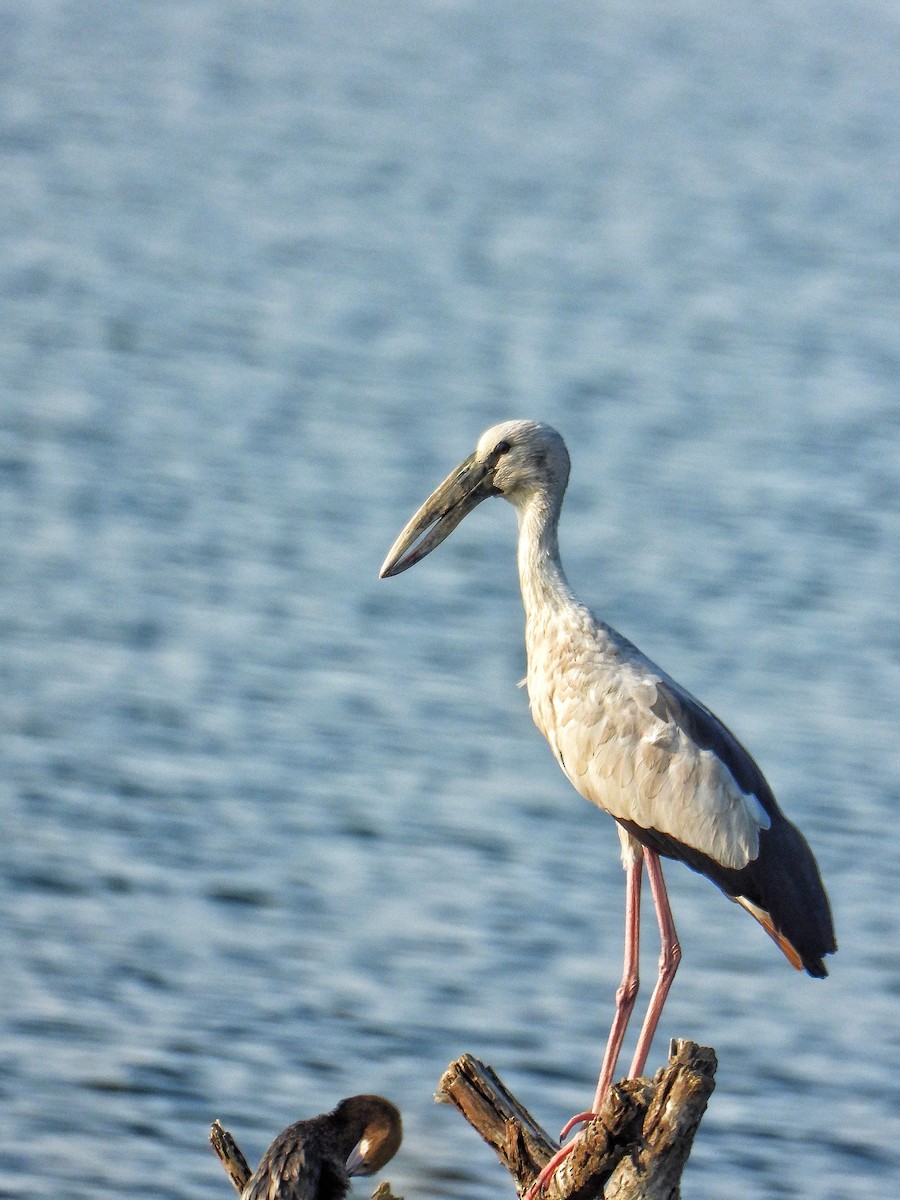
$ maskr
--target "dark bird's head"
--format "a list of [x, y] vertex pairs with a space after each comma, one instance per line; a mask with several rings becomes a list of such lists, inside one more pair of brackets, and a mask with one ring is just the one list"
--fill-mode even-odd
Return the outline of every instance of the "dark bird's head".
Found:
[[488, 497], [501, 496], [522, 510], [536, 495], [559, 507], [569, 476], [569, 456], [562, 438], [550, 425], [528, 420], [513, 420], [494, 426], [481, 436], [475, 450], [440, 484], [406, 525], [390, 550], [380, 572], [382, 578], [399, 574], [419, 561], [444, 540], [470, 511]]
[[402, 1121], [399, 1109], [389, 1101], [377, 1095], [358, 1095], [342, 1100], [331, 1114], [336, 1127], [340, 1129], [347, 1153], [346, 1162], [347, 1173], [351, 1176], [373, 1174], [387, 1164], [398, 1150], [402, 1140]]

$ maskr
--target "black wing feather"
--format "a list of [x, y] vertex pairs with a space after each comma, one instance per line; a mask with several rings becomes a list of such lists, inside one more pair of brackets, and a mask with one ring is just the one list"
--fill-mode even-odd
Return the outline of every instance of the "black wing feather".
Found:
[[711, 711], [668, 676], [657, 684], [658, 699], [653, 709], [662, 720], [677, 722], [697, 745], [718, 755], [743, 792], [755, 795], [771, 820], [770, 829], [761, 830], [759, 856], [740, 870], [724, 867], [712, 858], [659, 831], [644, 829], [630, 821], [619, 822], [636, 840], [665, 857], [676, 859], [709, 878], [730, 898], [743, 898], [769, 914], [774, 927], [795, 949], [808, 973], [819, 978], [828, 975], [822, 957], [837, 949], [829, 902], [812, 851], [800, 831], [785, 817], [757, 763], [729, 729]]

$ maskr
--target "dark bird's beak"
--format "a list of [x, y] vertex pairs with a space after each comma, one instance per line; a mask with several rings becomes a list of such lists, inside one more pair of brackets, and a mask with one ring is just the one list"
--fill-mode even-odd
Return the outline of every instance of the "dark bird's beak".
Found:
[[493, 484], [493, 464], [476, 461], [474, 452], [444, 480], [414, 515], [402, 531], [389, 552], [380, 572], [380, 577], [384, 578], [401, 573], [422, 559], [446, 538], [468, 513], [484, 500], [499, 493]]
[[362, 1151], [360, 1143], [356, 1145], [346, 1162], [347, 1175], [352, 1176], [364, 1175], [372, 1173], [370, 1169], [367, 1161]]

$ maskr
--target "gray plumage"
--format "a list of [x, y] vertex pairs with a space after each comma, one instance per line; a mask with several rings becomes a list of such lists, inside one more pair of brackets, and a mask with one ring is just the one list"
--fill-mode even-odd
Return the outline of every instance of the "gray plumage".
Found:
[[382, 577], [408, 569], [438, 545], [480, 501], [500, 495], [514, 505], [519, 520], [518, 569], [526, 619], [527, 685], [532, 715], [568, 778], [579, 792], [618, 821], [625, 866], [642, 855], [642, 848], [679, 860], [708, 877], [761, 922], [793, 964], [818, 977], [827, 974], [822, 958], [836, 949], [830, 909], [813, 855], [801, 833], [785, 818], [757, 764], [724, 723], [616, 631], [598, 619], [573, 595], [559, 560], [557, 527], [569, 473], [569, 456], [561, 436], [546, 424], [513, 420], [487, 430], [474, 452], [439, 486], [402, 531], [382, 567]]

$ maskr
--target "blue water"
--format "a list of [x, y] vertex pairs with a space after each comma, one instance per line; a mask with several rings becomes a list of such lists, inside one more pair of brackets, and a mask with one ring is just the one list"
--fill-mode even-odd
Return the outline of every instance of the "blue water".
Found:
[[[716, 1046], [719, 1082], [684, 1181], [685, 1197], [883, 1198], [899, 1180], [897, 855], [900, 533], [898, 238], [900, 28], [893, 3], [532, 3], [35, 2], [0, 7], [0, 810], [0, 1075], [2, 1196], [191, 1198], [231, 1194], [205, 1136], [218, 1116], [254, 1160], [280, 1128], [357, 1090], [383, 1091], [404, 1108], [407, 1140], [386, 1175], [406, 1198], [496, 1196], [506, 1177], [456, 1113], [431, 1101], [443, 1067], [464, 1050], [488, 1060], [551, 1132], [591, 1097], [621, 968], [623, 883], [614, 828], [568, 787], [528, 717], [512, 510], [485, 504], [431, 559], [398, 580], [377, 581], [383, 555], [413, 509], [495, 420], [534, 415], [559, 426], [575, 461], [561, 544], [576, 591], [726, 719], [761, 762], [785, 808], [812, 841], [832, 898], [841, 949], [824, 984], [794, 974], [757, 927], [703, 880], [674, 865], [668, 876], [685, 956], [650, 1062], [659, 1066], [673, 1034]], [[651, 979], [657, 951], [648, 913], [643, 976]]]

